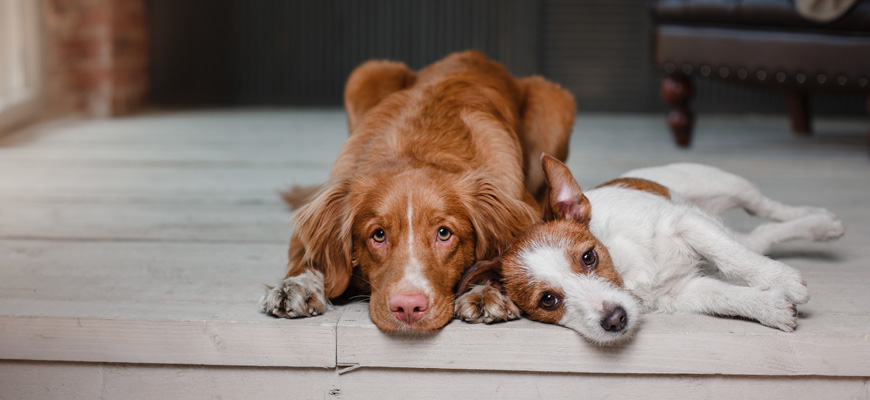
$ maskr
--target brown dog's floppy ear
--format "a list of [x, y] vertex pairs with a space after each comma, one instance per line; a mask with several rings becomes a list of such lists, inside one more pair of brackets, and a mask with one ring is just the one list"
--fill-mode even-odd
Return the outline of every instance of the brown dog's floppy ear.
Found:
[[544, 209], [544, 220], [566, 219], [588, 224], [591, 219], [591, 205], [573, 176], [568, 167], [558, 160], [547, 154], [542, 154], [541, 162], [547, 187]]
[[462, 178], [462, 183], [469, 188], [463, 192], [474, 194], [463, 199], [464, 206], [468, 212], [476, 236], [475, 255], [476, 260], [492, 259], [500, 255], [532, 224], [539, 221], [539, 214], [531, 205], [516, 199], [492, 183], [484, 176], [473, 173]]
[[344, 98], [345, 107], [348, 114], [349, 132], [352, 133], [367, 112], [390, 94], [411, 86], [416, 80], [416, 76], [404, 63], [380, 60], [372, 60], [364, 63], [356, 68], [349, 77], [345, 87]]
[[502, 287], [502, 265], [500, 257], [492, 260], [485, 260], [479, 261], [472, 265], [465, 273], [457, 284], [454, 291], [455, 295], [459, 296], [469, 290], [471, 286], [480, 285], [487, 285], [495, 287], [501, 291]]
[[568, 144], [572, 129], [576, 112], [576, 105], [572, 94], [558, 85], [539, 76], [517, 79], [522, 98], [520, 110], [522, 120], [520, 136], [523, 143], [525, 162], [526, 187], [538, 200], [542, 199], [544, 189], [542, 172], [540, 168], [539, 158], [541, 153], [548, 152], [556, 158], [565, 161], [568, 156]]
[[349, 182], [342, 182], [337, 184], [329, 184], [308, 203], [301, 207], [294, 216], [295, 236], [300, 242], [304, 253], [302, 257], [304, 264], [322, 271], [324, 275], [325, 292], [328, 298], [333, 298], [343, 293], [349, 284], [352, 272], [352, 222], [354, 218], [353, 210], [348, 200]]

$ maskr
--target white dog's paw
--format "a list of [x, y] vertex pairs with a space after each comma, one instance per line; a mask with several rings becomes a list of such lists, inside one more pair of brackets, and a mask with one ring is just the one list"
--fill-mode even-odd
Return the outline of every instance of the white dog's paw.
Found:
[[785, 270], [781, 272], [781, 277], [770, 286], [782, 288], [785, 292], [785, 296], [792, 302], [796, 304], [804, 304], [808, 302], [810, 298], [809, 290], [806, 283], [802, 278], [800, 274], [796, 269], [786, 266], [785, 265]]
[[786, 332], [791, 332], [795, 330], [797, 323], [797, 310], [795, 305], [782, 288], [775, 288], [767, 290], [763, 290], [760, 303], [753, 313], [753, 317], [764, 325], [782, 330]]
[[270, 315], [283, 318], [292, 318], [316, 316], [324, 313], [327, 306], [323, 281], [323, 274], [319, 271], [309, 270], [302, 274], [285, 279], [275, 287], [270, 289], [261, 299], [260, 303], [263, 311]]
[[822, 213], [812, 214], [800, 218], [801, 226], [805, 227], [814, 241], [828, 241], [837, 239], [844, 235], [845, 231], [845, 226], [834, 214], [826, 211]]
[[513, 320], [520, 318], [520, 312], [518, 308], [510, 298], [503, 294], [497, 289], [488, 285], [478, 285], [459, 297], [455, 301], [455, 316], [464, 321], [472, 323], [490, 323]]
[[750, 286], [758, 288], [765, 291], [775, 288], [782, 290], [790, 301], [796, 304], [804, 304], [808, 302], [810, 298], [810, 294], [806, 283], [802, 278], [799, 271], [781, 262], [774, 260], [768, 260], [769, 264], [764, 267], [758, 269], [764, 273], [759, 274], [749, 282]]

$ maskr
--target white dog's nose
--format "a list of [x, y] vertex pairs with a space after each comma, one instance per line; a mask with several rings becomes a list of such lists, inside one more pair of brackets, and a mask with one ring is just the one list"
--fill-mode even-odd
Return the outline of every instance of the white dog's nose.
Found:
[[600, 323], [603, 329], [612, 332], [619, 332], [625, 329], [628, 319], [625, 309], [620, 306], [616, 306], [609, 310], [605, 309], [605, 316]]

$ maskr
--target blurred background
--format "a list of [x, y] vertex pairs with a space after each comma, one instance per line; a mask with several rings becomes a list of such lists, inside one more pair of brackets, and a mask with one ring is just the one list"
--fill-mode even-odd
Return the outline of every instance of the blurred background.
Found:
[[[787, 95], [795, 89], [771, 87], [770, 83], [804, 83], [801, 78], [814, 86], [798, 90], [812, 93], [805, 102], [815, 115], [848, 116], [867, 115], [870, 71], [841, 73], [837, 66], [754, 65], [745, 61], [671, 60], [659, 53], [660, 25], [747, 29], [751, 38], [801, 31], [859, 40], [858, 46], [846, 50], [847, 57], [836, 62], [853, 64], [869, 56], [870, 7], [866, 1], [831, 0], [845, 10], [831, 21], [815, 21], [797, 14], [798, 1], [784, 0], [753, 1], [529, 0], [319, 0], [0, 0], [0, 107], [7, 125], [27, 115], [77, 113], [94, 116], [126, 115], [150, 108], [246, 107], [259, 106], [340, 106], [344, 81], [353, 67], [370, 58], [400, 59], [416, 70], [455, 50], [478, 49], [504, 64], [515, 76], [541, 74], [574, 92], [580, 112], [663, 112], [669, 108], [659, 95], [662, 78], [669, 73], [685, 74], [693, 85], [691, 107], [698, 112], [784, 114], [789, 110]], [[828, 57], [822, 53], [807, 51], [806, 58]]]

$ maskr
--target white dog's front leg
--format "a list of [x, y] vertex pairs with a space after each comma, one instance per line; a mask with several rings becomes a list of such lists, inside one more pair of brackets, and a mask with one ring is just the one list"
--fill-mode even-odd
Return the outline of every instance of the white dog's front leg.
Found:
[[764, 325], [788, 332], [793, 331], [796, 327], [797, 312], [794, 304], [789, 298], [785, 290], [781, 288], [773, 288], [765, 289], [754, 287], [735, 286], [710, 277], [697, 277], [689, 280], [682, 286], [659, 301], [659, 310], [671, 313], [698, 313], [725, 316], [735, 316], [749, 318], [758, 321]]

